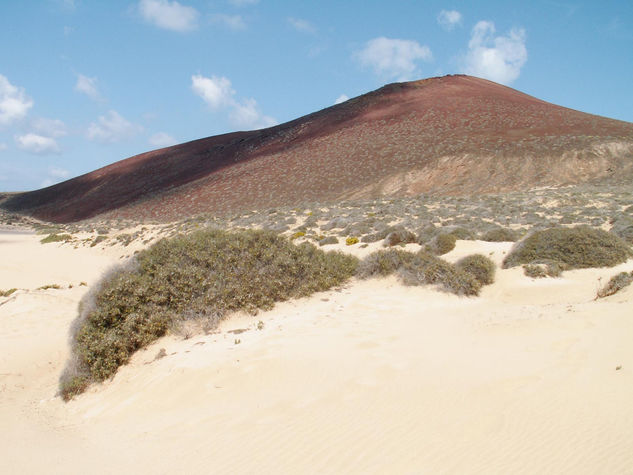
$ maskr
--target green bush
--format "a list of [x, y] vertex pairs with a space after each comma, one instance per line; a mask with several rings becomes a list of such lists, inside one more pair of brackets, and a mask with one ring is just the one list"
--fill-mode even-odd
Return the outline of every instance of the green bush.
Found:
[[423, 250], [413, 253], [397, 249], [378, 250], [363, 259], [358, 266], [357, 274], [358, 278], [367, 278], [375, 276], [386, 276], [396, 273], [405, 285], [419, 285], [436, 284], [446, 291], [461, 295], [478, 295], [481, 285], [474, 277], [453, 265]]
[[73, 326], [72, 339], [72, 358], [60, 380], [60, 393], [67, 401], [93, 381], [102, 381], [113, 375], [121, 365], [126, 364], [135, 351], [148, 345], [167, 332], [172, 325], [190, 318], [205, 318], [216, 323], [228, 312], [242, 310], [254, 313], [259, 309], [271, 309], [275, 302], [304, 296], [339, 285], [354, 274], [358, 263], [355, 257], [336, 252], [324, 253], [308, 242], [295, 246], [287, 239], [273, 232], [252, 230], [235, 232], [207, 230], [160, 241], [141, 252], [127, 264], [109, 273], [84, 298], [80, 305], [80, 314]]
[[18, 290], [15, 288], [13, 288], [5, 291], [0, 290], [0, 297], [7, 297], [11, 295]]
[[446, 233], [442, 233], [434, 237], [431, 241], [426, 247], [426, 250], [431, 253], [437, 255], [442, 255], [447, 253], [451, 251], [455, 248], [457, 238], [454, 234]]
[[345, 243], [346, 241], [346, 245], [349, 246], [357, 244], [359, 241], [360, 240], [356, 237], [347, 237]]
[[516, 231], [509, 228], [496, 228], [487, 231], [482, 235], [481, 240], [489, 242], [516, 242], [520, 238], [520, 234]]
[[591, 228], [587, 226], [580, 226], [572, 228], [551, 228], [534, 232], [516, 244], [504, 261], [503, 266], [507, 268], [523, 264], [530, 264], [543, 260], [559, 262], [565, 269], [574, 269], [598, 267], [611, 267], [626, 261], [631, 255], [631, 251], [628, 245], [618, 237], [603, 230]]
[[455, 264], [457, 268], [471, 275], [482, 285], [488, 285], [494, 282], [496, 267], [494, 262], [487, 257], [481, 254], [472, 254], [461, 259]]
[[55, 242], [67, 242], [71, 240], [72, 240], [72, 236], [68, 234], [50, 234], [47, 236], [39, 241], [43, 244]]
[[607, 284], [601, 289], [597, 293], [597, 298], [601, 298], [613, 295], [624, 288], [628, 287], [633, 281], [633, 272], [621, 272], [611, 278]]

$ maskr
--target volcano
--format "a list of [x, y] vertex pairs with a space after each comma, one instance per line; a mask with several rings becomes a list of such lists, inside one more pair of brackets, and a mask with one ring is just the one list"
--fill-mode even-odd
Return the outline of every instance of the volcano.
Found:
[[11, 212], [19, 212], [52, 222], [71, 222], [95, 217], [169, 221], [201, 213], [224, 214], [247, 210], [385, 196], [410, 196], [422, 193], [453, 195], [522, 191], [544, 186], [560, 186], [587, 183], [630, 183], [633, 176], [633, 124], [584, 113], [548, 103], [510, 88], [479, 78], [457, 75], [389, 85], [334, 106], [267, 129], [219, 135], [137, 155], [44, 189], [13, 195], [1, 205]]

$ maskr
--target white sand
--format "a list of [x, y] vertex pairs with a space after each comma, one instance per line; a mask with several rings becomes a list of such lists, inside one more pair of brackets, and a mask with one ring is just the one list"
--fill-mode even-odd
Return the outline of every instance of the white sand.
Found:
[[[529, 280], [519, 269], [499, 270], [496, 284], [485, 288], [480, 298], [460, 298], [429, 288], [406, 288], [393, 278], [350, 283], [346, 288], [283, 304], [256, 317], [238, 316], [225, 323], [219, 333], [187, 339], [167, 337], [136, 355], [132, 363], [119, 371], [113, 380], [93, 388], [67, 405], [55, 396], [58, 378], [68, 354], [67, 332], [86, 287], [75, 286], [80, 281], [92, 282], [124, 249], [108, 251], [54, 244], [42, 246], [34, 236], [0, 235], [0, 289], [25, 288], [8, 298], [0, 298], [0, 456], [2, 473], [616, 473], [631, 473], [633, 462], [633, 288], [594, 302], [596, 289], [618, 271], [633, 269], [633, 260], [617, 268], [567, 272], [562, 279]], [[482, 252], [500, 262], [509, 244], [463, 242], [446, 258], [453, 260], [472, 252]], [[75, 283], [72, 289], [36, 291], [37, 285]], [[161, 347], [169, 356], [153, 361]], [[248, 328], [237, 335], [229, 330]], [[264, 329], [255, 329], [261, 319]]]

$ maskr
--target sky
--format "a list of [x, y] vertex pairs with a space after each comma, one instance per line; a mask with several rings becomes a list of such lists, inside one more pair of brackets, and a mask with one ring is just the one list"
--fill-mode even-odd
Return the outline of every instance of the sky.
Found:
[[578, 1], [568, 0], [499, 1], [349, 0], [303, 2], [275, 0], [0, 0], [0, 191], [24, 191], [48, 186], [148, 150], [233, 131], [255, 129], [282, 123], [381, 87], [387, 83], [462, 73], [490, 79], [552, 103], [633, 123], [633, 1], [627, 0]]

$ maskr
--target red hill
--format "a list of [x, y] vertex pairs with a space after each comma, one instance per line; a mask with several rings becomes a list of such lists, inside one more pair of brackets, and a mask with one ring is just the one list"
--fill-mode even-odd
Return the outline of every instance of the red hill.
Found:
[[457, 194], [514, 191], [549, 185], [554, 186], [592, 182], [630, 181], [633, 176], [633, 124], [592, 115], [557, 106], [487, 80], [466, 76], [449, 76], [412, 82], [391, 84], [338, 105], [268, 129], [215, 136], [141, 154], [47, 188], [12, 196], [2, 207], [54, 222], [68, 222], [98, 216], [169, 220], [203, 212], [224, 213], [241, 210], [386, 195], [399, 196], [422, 193]]

